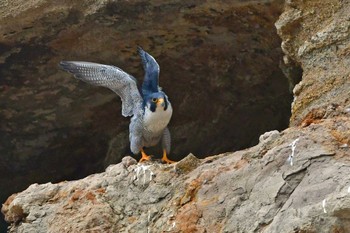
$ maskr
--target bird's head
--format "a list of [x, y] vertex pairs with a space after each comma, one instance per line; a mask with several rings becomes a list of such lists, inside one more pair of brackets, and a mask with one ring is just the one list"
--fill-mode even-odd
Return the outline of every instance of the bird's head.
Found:
[[166, 111], [168, 107], [168, 99], [166, 95], [162, 92], [157, 92], [149, 95], [145, 98], [145, 107], [150, 109], [153, 113], [154, 112], [157, 110], [162, 110]]

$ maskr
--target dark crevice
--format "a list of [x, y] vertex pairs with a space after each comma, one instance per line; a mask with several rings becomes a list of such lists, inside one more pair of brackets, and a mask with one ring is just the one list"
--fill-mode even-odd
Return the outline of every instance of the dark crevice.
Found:
[[285, 203], [286, 202], [303, 179], [306, 174], [307, 170], [307, 167], [304, 168], [294, 173], [290, 174], [285, 177], [284, 176], [285, 183], [280, 189], [276, 198], [275, 197], [275, 202], [278, 209], [281, 209]]
[[289, 60], [287, 65], [283, 62], [281, 61], [279, 66], [283, 73], [287, 79], [290, 93], [292, 93], [295, 86], [297, 84], [301, 81], [302, 77], [303, 70], [302, 69], [300, 66]]

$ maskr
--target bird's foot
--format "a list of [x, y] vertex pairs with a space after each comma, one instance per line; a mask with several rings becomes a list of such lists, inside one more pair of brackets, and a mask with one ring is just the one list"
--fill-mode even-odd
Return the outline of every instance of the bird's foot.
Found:
[[161, 161], [167, 164], [171, 164], [176, 162], [174, 161], [173, 161], [169, 159], [168, 159], [167, 155], [166, 150], [163, 150], [163, 156], [161, 160], [163, 160]]
[[141, 153], [142, 157], [141, 158], [139, 161], [140, 162], [150, 161], [151, 160], [151, 156], [147, 155], [142, 148]]

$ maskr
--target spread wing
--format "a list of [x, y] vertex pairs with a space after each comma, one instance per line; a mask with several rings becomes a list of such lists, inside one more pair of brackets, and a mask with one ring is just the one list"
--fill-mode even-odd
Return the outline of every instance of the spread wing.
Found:
[[140, 47], [138, 47], [138, 51], [140, 56], [142, 60], [143, 66], [145, 73], [144, 80], [142, 86], [142, 92], [143, 96], [144, 96], [160, 91], [159, 82], [159, 77], [160, 69], [158, 64], [154, 58]]
[[122, 115], [126, 117], [129, 116], [136, 115], [142, 108], [142, 98], [139, 91], [137, 87], [137, 83], [134, 77], [133, 77], [117, 67], [95, 63], [78, 61], [61, 61], [59, 65], [62, 69], [71, 73], [78, 79], [93, 85], [106, 87], [110, 89], [119, 95], [122, 101]]

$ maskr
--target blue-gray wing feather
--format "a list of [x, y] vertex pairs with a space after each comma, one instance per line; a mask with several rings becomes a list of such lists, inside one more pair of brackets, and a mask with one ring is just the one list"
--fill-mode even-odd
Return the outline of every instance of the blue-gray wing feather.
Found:
[[158, 64], [154, 58], [140, 47], [138, 47], [138, 51], [142, 61], [143, 66], [145, 73], [144, 80], [142, 86], [142, 92], [143, 96], [146, 96], [152, 93], [158, 92], [160, 90], [159, 83], [159, 77], [160, 69]]
[[75, 61], [60, 61], [60, 67], [65, 70], [73, 74], [76, 78], [93, 85], [98, 86], [102, 86], [110, 89], [120, 96], [122, 103], [122, 115], [125, 116], [139, 115], [139, 111], [142, 111], [142, 98], [139, 91], [137, 87], [137, 83], [135, 78], [125, 72], [118, 67], [89, 62]]

